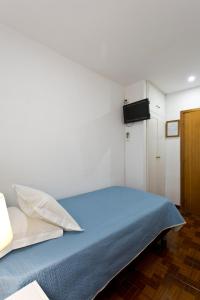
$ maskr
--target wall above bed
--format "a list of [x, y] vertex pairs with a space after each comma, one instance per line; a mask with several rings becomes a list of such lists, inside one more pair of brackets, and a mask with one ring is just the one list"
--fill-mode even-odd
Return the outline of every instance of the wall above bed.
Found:
[[12, 182], [31, 186], [44, 190], [58, 198], [85, 192], [112, 185], [124, 185], [124, 129], [121, 110], [124, 93], [123, 87], [61, 56], [46, 47], [27, 38], [18, 33], [0, 25], [0, 42], [1, 46], [0, 59], [0, 79], [1, 83], [0, 94], [0, 104], [1, 108], [0, 127], [1, 146], [0, 157], [0, 191], [4, 193], [9, 203], [13, 203], [13, 194], [11, 188]]

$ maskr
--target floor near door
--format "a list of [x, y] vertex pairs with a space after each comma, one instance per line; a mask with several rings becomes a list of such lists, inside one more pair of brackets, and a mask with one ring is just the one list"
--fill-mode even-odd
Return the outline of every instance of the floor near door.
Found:
[[164, 249], [157, 246], [153, 246], [146, 250], [140, 257], [121, 272], [117, 277], [113, 279], [107, 287], [97, 296], [96, 300], [161, 300], [200, 300], [200, 217], [189, 215], [185, 216], [187, 224], [178, 232], [170, 231], [167, 235], [167, 245]]

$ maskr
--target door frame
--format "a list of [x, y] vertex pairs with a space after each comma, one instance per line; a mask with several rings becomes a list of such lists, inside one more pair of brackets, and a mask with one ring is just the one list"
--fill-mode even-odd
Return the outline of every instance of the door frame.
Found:
[[200, 111], [200, 108], [193, 108], [195, 109], [190, 109], [181, 111], [180, 114], [180, 176], [181, 174], [180, 183], [180, 194], [181, 198], [180, 200], [181, 208], [185, 211], [187, 210], [186, 205], [185, 197], [184, 192], [184, 183], [185, 185], [184, 178], [184, 150], [185, 142], [183, 137], [184, 135], [184, 114], [197, 111]]

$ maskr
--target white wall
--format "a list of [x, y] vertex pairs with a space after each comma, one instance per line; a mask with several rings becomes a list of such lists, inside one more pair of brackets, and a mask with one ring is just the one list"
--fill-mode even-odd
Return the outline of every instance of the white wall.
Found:
[[[125, 133], [129, 132], [129, 138], [125, 142], [125, 181], [127, 186], [143, 190], [146, 190], [146, 121], [142, 121], [134, 123], [125, 125]], [[126, 87], [125, 93], [125, 97], [129, 103], [137, 101], [146, 98], [146, 81], [141, 81]]]
[[[166, 196], [172, 200], [175, 204], [180, 205], [180, 138], [167, 138], [166, 141]], [[166, 120], [171, 120], [180, 119], [180, 111], [195, 108], [200, 108], [200, 87], [180, 92], [167, 95], [166, 100]]]
[[32, 186], [46, 191], [58, 198], [89, 191], [112, 185], [120, 185], [124, 183], [124, 127], [122, 123], [122, 101], [124, 97], [124, 88], [117, 84], [100, 76], [93, 72], [57, 54], [53, 51], [13, 31], [1, 26], [0, 31], [0, 125], [0, 191], [6, 194], [8, 202], [13, 202], [13, 195], [11, 189], [11, 183], [17, 183]]
[[159, 120], [164, 121], [165, 121], [165, 95], [156, 87], [151, 83], [149, 82], [147, 82], [147, 97], [149, 98], [150, 104], [150, 108], [151, 118], [153, 117]]

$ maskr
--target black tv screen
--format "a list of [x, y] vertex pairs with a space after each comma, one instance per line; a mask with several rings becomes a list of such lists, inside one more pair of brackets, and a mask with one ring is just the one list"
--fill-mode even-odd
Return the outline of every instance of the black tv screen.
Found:
[[144, 99], [142, 100], [128, 104], [123, 106], [124, 122], [125, 123], [127, 124], [128, 123], [140, 121], [148, 119], [150, 119], [149, 101], [148, 99]]

